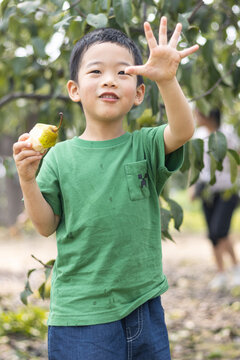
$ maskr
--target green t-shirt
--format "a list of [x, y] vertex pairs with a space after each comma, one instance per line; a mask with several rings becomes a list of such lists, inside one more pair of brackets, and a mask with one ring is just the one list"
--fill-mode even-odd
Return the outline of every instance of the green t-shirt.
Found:
[[161, 231], [159, 201], [158, 197], [168, 177], [181, 166], [183, 155], [182, 147], [165, 158], [163, 134], [165, 126], [146, 128], [106, 141], [86, 141], [77, 137], [60, 143], [50, 150], [44, 159], [37, 181], [44, 196], [53, 209], [54, 213], [62, 217], [56, 232], [58, 253], [53, 271], [52, 279], [50, 313], [48, 321], [48, 325], [65, 326], [99, 324], [118, 320], [124, 317], [146, 301], [165, 292], [168, 287], [167, 280], [162, 270]]

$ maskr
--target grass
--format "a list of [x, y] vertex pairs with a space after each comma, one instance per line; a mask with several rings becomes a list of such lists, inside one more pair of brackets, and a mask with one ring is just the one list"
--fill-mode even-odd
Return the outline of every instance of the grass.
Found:
[[46, 335], [47, 329], [46, 320], [47, 322], [47, 312], [46, 310], [36, 306], [29, 306], [23, 307], [15, 311], [6, 311], [0, 313], [0, 336], [15, 335], [21, 335], [27, 337], [32, 337], [44, 339]]

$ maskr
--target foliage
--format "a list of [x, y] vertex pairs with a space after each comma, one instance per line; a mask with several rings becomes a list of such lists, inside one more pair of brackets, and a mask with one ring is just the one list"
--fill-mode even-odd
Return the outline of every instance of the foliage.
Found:
[[46, 310], [40, 308], [35, 306], [30, 306], [22, 308], [17, 311], [7, 311], [0, 314], [0, 336], [9, 335], [13, 334], [16, 335], [20, 335], [28, 337], [35, 337], [44, 339], [46, 335], [47, 328], [46, 323]]
[[[236, 151], [232, 149], [228, 149], [227, 145], [227, 141], [225, 135], [219, 131], [216, 131], [209, 136], [208, 141], [208, 152], [210, 156], [211, 162], [211, 174], [210, 185], [213, 185], [216, 181], [215, 172], [217, 170], [221, 171], [223, 167], [222, 165], [225, 157], [227, 155], [230, 161], [231, 180], [233, 184], [237, 177], [238, 171], [238, 167], [240, 164], [240, 159], [239, 155]], [[197, 180], [201, 171], [204, 167], [203, 158], [203, 139], [192, 139], [185, 146], [186, 150], [185, 155], [184, 162], [180, 170], [184, 172], [189, 170], [189, 183], [190, 185], [194, 184]]]
[[[83, 35], [95, 28], [106, 26], [118, 28], [126, 32], [140, 47], [145, 62], [148, 56], [148, 47], [144, 37], [143, 22], [148, 19], [157, 35], [160, 15], [168, 16], [169, 37], [179, 20], [184, 29], [178, 46], [183, 49], [197, 42], [201, 45], [199, 51], [189, 58], [183, 60], [178, 72], [178, 78], [189, 101], [195, 102], [203, 113], [207, 113], [211, 107], [217, 106], [222, 109], [226, 120], [236, 125], [238, 131], [240, 132], [238, 116], [240, 108], [239, 94], [240, 86], [238, 79], [240, 75], [239, 42], [240, 38], [239, 25], [240, 7], [232, 0], [207, 1], [153, 0], [142, 1], [138, 0], [102, 0], [69, 2], [62, 0], [49, 1], [37, 0], [31, 1], [1, 0], [1, 9], [0, 31], [2, 60], [0, 67], [0, 129], [3, 134], [10, 133], [17, 137], [21, 133], [29, 130], [35, 122], [55, 122], [59, 111], [63, 110], [66, 119], [60, 135], [60, 140], [72, 135], [80, 133], [84, 127], [84, 117], [79, 107], [72, 103], [67, 95], [66, 83], [69, 76], [68, 63], [71, 50], [75, 42]], [[131, 110], [126, 119], [128, 131], [141, 126], [155, 126], [167, 121], [163, 103], [153, 82], [146, 80], [146, 98], [142, 105]], [[239, 155], [226, 149], [222, 134], [211, 135], [209, 142], [209, 150], [212, 156], [212, 184], [215, 180], [215, 169], [221, 169], [222, 158], [221, 151], [230, 158], [232, 181], [236, 178]], [[181, 171], [190, 171], [189, 182], [190, 186], [196, 181], [203, 166], [202, 141], [194, 140], [186, 147], [184, 164]]]
[[[183, 32], [178, 46], [183, 49], [196, 43], [201, 45], [197, 53], [182, 61], [177, 76], [184, 91], [190, 102], [195, 105], [205, 114], [213, 107], [220, 107], [224, 115], [224, 119], [234, 125], [239, 134], [240, 88], [240, 66], [239, 51], [240, 43], [239, 20], [240, 8], [234, 0], [205, 1], [201, 0], [145, 0], [95, 0], [91, 1], [39, 0], [26, 1], [22, 0], [0, 0], [0, 50], [2, 54], [0, 68], [0, 130], [2, 134], [10, 134], [17, 138], [19, 134], [29, 130], [35, 122], [54, 123], [60, 111], [64, 113], [64, 124], [60, 132], [60, 140], [79, 133], [83, 130], [85, 122], [83, 114], [78, 106], [70, 101], [67, 95], [66, 84], [69, 76], [68, 63], [72, 47], [77, 40], [92, 29], [107, 26], [122, 29], [138, 44], [145, 62], [148, 56], [148, 47], [144, 37], [143, 24], [145, 20], [149, 21], [157, 36], [160, 16], [165, 15], [168, 19], [168, 33], [170, 37], [178, 20], [183, 24]], [[126, 118], [126, 128], [130, 131], [143, 126], [157, 126], [167, 121], [164, 105], [155, 84], [145, 78], [146, 90], [146, 97], [142, 105], [132, 109]], [[240, 163], [239, 156], [233, 149], [227, 149], [226, 140], [223, 134], [216, 132], [209, 137], [209, 151], [211, 158], [211, 184], [215, 183], [215, 170], [221, 170], [223, 158], [228, 155], [231, 166], [231, 178], [233, 183], [237, 176], [237, 167]], [[203, 166], [203, 141], [195, 138], [187, 144], [185, 150], [185, 159], [181, 171], [188, 174], [188, 185], [195, 183]], [[169, 223], [172, 218], [178, 230], [182, 221], [182, 210], [165, 191], [162, 202], [164, 206], [162, 213], [163, 236], [169, 238]], [[31, 293], [31, 289], [26, 285], [25, 291]], [[10, 163], [6, 162], [9, 168]]]
[[[207, 5], [202, 1], [156, 0], [140, 1], [102, 0], [69, 2], [62, 0], [47, 1], [39, 0], [28, 1], [2, 0], [0, 29], [2, 61], [0, 67], [0, 97], [1, 115], [0, 130], [17, 134], [29, 129], [27, 118], [32, 114], [37, 114], [38, 121], [47, 122], [55, 120], [59, 111], [63, 109], [67, 122], [61, 136], [66, 137], [66, 130], [71, 128], [78, 133], [84, 126], [84, 118], [77, 106], [71, 103], [67, 96], [66, 83], [68, 76], [68, 59], [74, 43], [84, 34], [95, 28], [109, 26], [122, 29], [139, 45], [145, 61], [148, 55], [148, 50], [143, 31], [143, 21], [148, 20], [156, 33], [158, 29], [160, 15], [168, 16], [169, 36], [178, 20], [183, 23], [183, 32], [179, 45], [182, 49], [197, 42], [202, 45], [198, 53], [183, 61], [177, 75], [186, 95], [192, 100], [197, 99], [197, 104], [203, 112], [207, 112], [212, 105], [227, 108], [227, 115], [233, 122], [237, 122], [237, 113], [239, 109], [239, 93], [240, 85], [238, 79], [240, 74], [239, 59], [239, 17], [240, 9], [233, 0], [220, 0]], [[159, 98], [155, 84], [146, 80], [147, 90], [146, 99], [138, 114], [138, 118], [145, 108], [151, 108], [157, 124], [166, 121], [166, 117], [161, 99]], [[133, 121], [131, 111], [127, 119]]]
[[[44, 300], [48, 295], [47, 283], [50, 276], [55, 261], [54, 259], [50, 260], [46, 263], [44, 263], [33, 255], [31, 256], [36, 260], [42, 265], [44, 270], [45, 278], [41, 285], [39, 287], [37, 291], [41, 298]], [[33, 294], [33, 291], [30, 284], [30, 278], [31, 274], [37, 270], [39, 270], [37, 268], [33, 268], [28, 271], [27, 275], [27, 279], [24, 290], [21, 292], [20, 297], [21, 300], [26, 306], [28, 302], [28, 297]]]
[[[157, 33], [160, 15], [168, 16], [169, 37], [177, 21], [183, 22], [183, 31], [179, 44], [180, 49], [198, 42], [201, 46], [198, 53], [183, 61], [178, 73], [179, 80], [190, 101], [195, 100], [197, 105], [203, 113], [207, 113], [210, 107], [217, 106], [223, 109], [228, 120], [239, 126], [238, 115], [240, 106], [239, 101], [240, 84], [237, 80], [240, 74], [239, 57], [239, 20], [240, 7], [232, 0], [220, 0], [207, 5], [203, 1], [155, 0], [142, 1], [138, 0], [112, 0], [77, 1], [73, 3], [62, 0], [47, 1], [39, 0], [30, 1], [4, 0], [1, 3], [1, 16], [0, 29], [2, 61], [0, 68], [0, 111], [1, 115], [0, 130], [4, 133], [10, 133], [16, 136], [32, 127], [32, 120], [40, 122], [54, 122], [59, 111], [64, 109], [65, 124], [60, 136], [63, 140], [70, 133], [79, 133], [84, 127], [84, 117], [79, 108], [69, 100], [66, 90], [66, 82], [69, 76], [68, 61], [73, 44], [84, 34], [95, 28], [109, 26], [123, 30], [138, 44], [146, 61], [148, 54], [148, 48], [145, 40], [142, 24], [146, 19]], [[155, 84], [146, 79], [146, 98], [142, 106], [132, 109], [127, 117], [128, 127], [131, 131], [139, 125], [135, 119], [142, 117], [140, 124], [145, 126], [161, 124], [167, 120], [163, 104]], [[186, 161], [181, 171], [191, 170], [190, 184], [195, 182], [202, 166], [202, 143], [195, 141], [186, 148]], [[236, 177], [236, 170], [239, 159], [236, 153], [227, 152], [231, 162], [232, 180]], [[221, 168], [221, 159], [217, 159], [213, 151], [212, 164], [213, 173], [212, 182], [214, 182], [214, 170]], [[211, 152], [214, 145], [210, 144]], [[220, 140], [220, 134], [215, 140]]]

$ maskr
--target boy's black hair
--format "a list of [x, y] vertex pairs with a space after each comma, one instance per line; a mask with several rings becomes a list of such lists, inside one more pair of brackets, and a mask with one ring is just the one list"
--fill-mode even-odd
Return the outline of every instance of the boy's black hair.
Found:
[[211, 118], [216, 124], [218, 128], [220, 127], [221, 123], [221, 113], [219, 108], [216, 108], [212, 109], [209, 113], [209, 118]]
[[[122, 31], [112, 28], [100, 28], [92, 31], [83, 36], [75, 45], [72, 51], [70, 59], [70, 76], [71, 80], [78, 81], [78, 72], [81, 61], [84, 54], [88, 48], [97, 43], [111, 42], [126, 48], [133, 56], [135, 65], [142, 65], [142, 59], [140, 51], [135, 43], [129, 38]], [[143, 83], [143, 77], [139, 75], [137, 77], [137, 87]]]

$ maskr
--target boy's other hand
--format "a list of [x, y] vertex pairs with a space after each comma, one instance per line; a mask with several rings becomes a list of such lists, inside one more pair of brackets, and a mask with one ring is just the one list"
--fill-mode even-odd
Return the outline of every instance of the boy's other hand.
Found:
[[183, 26], [179, 23], [177, 24], [173, 34], [169, 42], [167, 42], [167, 17], [162, 17], [160, 22], [159, 31], [159, 43], [158, 43], [148, 22], [144, 22], [144, 27], [146, 39], [148, 43], [150, 54], [148, 61], [144, 65], [127, 67], [125, 70], [126, 73], [136, 75], [141, 75], [155, 81], [159, 84], [167, 81], [171, 81], [175, 77], [180, 61], [184, 58], [198, 50], [199, 46], [195, 45], [189, 48], [179, 51], [177, 49], [177, 45], [181, 32]]
[[35, 180], [35, 176], [40, 162], [44, 154], [37, 152], [32, 149], [32, 145], [28, 139], [30, 135], [27, 132], [19, 137], [18, 141], [13, 146], [13, 157], [19, 174], [20, 182], [30, 182]]

